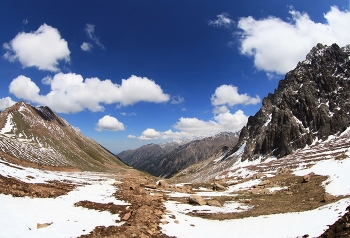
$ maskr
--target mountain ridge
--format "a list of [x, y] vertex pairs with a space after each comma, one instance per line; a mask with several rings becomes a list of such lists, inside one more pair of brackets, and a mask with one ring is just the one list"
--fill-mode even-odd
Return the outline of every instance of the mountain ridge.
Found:
[[109, 170], [127, 168], [124, 162], [93, 140], [81, 134], [79, 130], [71, 125], [52, 111], [49, 107], [42, 106], [34, 107], [23, 102], [19, 102], [14, 105], [4, 110], [0, 115], [0, 153], [5, 154], [9, 158], [15, 158], [42, 166], [63, 167], [72, 167], [84, 170], [88, 170], [105, 171]]
[[278, 87], [273, 93], [268, 94], [263, 100], [261, 109], [253, 116], [249, 117], [247, 124], [242, 128], [239, 141], [235, 147], [230, 151], [226, 157], [229, 157], [244, 145], [244, 152], [242, 156], [242, 160], [254, 160], [262, 157], [275, 156], [279, 158], [289, 154], [293, 151], [311, 144], [316, 140], [326, 138], [330, 135], [342, 132], [350, 125], [350, 118], [349, 114], [350, 106], [350, 86], [349, 82], [350, 74], [350, 45], [341, 48], [337, 45], [325, 46], [321, 44], [317, 44], [307, 55], [305, 60], [298, 63], [297, 67], [286, 74], [285, 79], [280, 81]]
[[150, 144], [142, 146], [134, 150], [129, 150], [121, 152], [117, 156], [123, 160], [124, 162], [137, 169], [145, 171], [153, 175], [163, 177], [169, 177], [181, 170], [193, 164], [206, 159], [211, 156], [223, 147], [232, 147], [238, 138], [238, 133], [227, 132], [223, 132], [213, 136], [200, 139], [196, 139], [183, 143], [183, 141], [173, 142], [169, 141], [172, 145], [168, 147], [163, 145], [165, 142], [161, 144]]

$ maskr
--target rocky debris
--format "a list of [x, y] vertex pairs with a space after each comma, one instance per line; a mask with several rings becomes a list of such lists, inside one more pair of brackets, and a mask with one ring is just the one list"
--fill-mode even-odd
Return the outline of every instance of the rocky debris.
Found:
[[335, 200], [335, 196], [332, 195], [328, 193], [324, 193], [323, 198], [323, 200], [321, 201], [326, 202], [330, 202], [334, 200]]
[[148, 184], [144, 185], [145, 187], [146, 188], [153, 189], [157, 189], [157, 185], [155, 184]]
[[321, 238], [331, 238], [335, 237], [340, 238], [346, 238], [350, 237], [350, 207], [349, 205], [346, 209], [347, 212], [339, 219], [324, 232], [320, 237]]
[[226, 186], [230, 186], [235, 185], [241, 182], [237, 180], [233, 180], [231, 181], [226, 181], [225, 184]]
[[262, 189], [260, 190], [260, 194], [269, 194], [270, 192], [270, 190], [265, 188], [266, 189]]
[[[131, 175], [123, 175], [126, 177], [121, 179], [123, 183], [116, 185], [118, 189], [115, 194], [116, 197], [129, 203], [129, 206], [114, 207], [120, 215], [125, 224], [118, 226], [111, 226], [107, 227], [101, 226], [95, 228], [90, 234], [80, 236], [83, 237], [92, 237], [96, 238], [101, 237], [123, 237], [127, 238], [132, 237], [169, 237], [161, 232], [159, 225], [165, 213], [165, 208], [163, 204], [166, 198], [157, 194], [152, 196], [149, 191], [145, 190], [141, 182], [142, 178], [133, 174]], [[153, 185], [150, 179], [148, 183]], [[107, 210], [108, 206], [104, 208]]]
[[55, 198], [59, 196], [64, 195], [73, 190], [76, 186], [72, 184], [56, 181], [52, 181], [49, 183], [26, 183], [14, 178], [10, 178], [0, 175], [0, 193], [6, 194], [10, 194], [16, 197], [22, 197], [26, 196], [40, 198]]
[[176, 186], [171, 188], [171, 190], [175, 192], [190, 193], [192, 192], [192, 186], [191, 186], [187, 184], [186, 185], [180, 186]]
[[197, 195], [190, 195], [188, 199], [189, 203], [193, 204], [202, 205], [206, 205], [207, 203], [201, 196]]
[[291, 170], [288, 168], [278, 168], [277, 173], [278, 174], [287, 174], [291, 173]]
[[267, 176], [263, 174], [265, 173], [260, 173], [262, 172], [258, 173], [254, 175], [253, 174], [253, 179], [261, 179]]
[[153, 193], [153, 196], [159, 198], [164, 198], [164, 194], [162, 193]]
[[318, 44], [308, 53], [305, 60], [298, 63], [295, 69], [287, 73], [284, 79], [279, 82], [278, 88], [263, 99], [261, 109], [253, 116], [249, 117], [247, 124], [241, 131], [238, 143], [225, 157], [226, 159], [245, 144], [242, 160], [254, 160], [262, 157], [274, 156], [280, 158], [291, 153], [297, 149], [303, 148], [307, 145], [311, 145], [315, 138], [325, 140], [328, 136], [343, 132], [346, 128], [350, 126], [350, 116], [348, 113], [350, 110], [350, 85], [349, 81], [350, 75], [350, 63], [348, 46], [341, 48], [336, 44], [329, 46]]
[[270, 190], [266, 188], [253, 188], [253, 189], [249, 191], [253, 194], [270, 194]]
[[261, 181], [258, 185], [258, 186], [262, 187], [270, 184], [271, 183], [270, 180], [265, 180]]
[[218, 207], [222, 207], [222, 206], [219, 201], [215, 200], [210, 200], [212, 199], [206, 201], [207, 203], [207, 205], [212, 206]]
[[214, 182], [212, 187], [214, 191], [222, 191], [226, 190], [226, 187], [225, 187], [221, 184], [217, 182]]
[[44, 228], [49, 226], [53, 224], [53, 222], [49, 223], [37, 223], [37, 229]]

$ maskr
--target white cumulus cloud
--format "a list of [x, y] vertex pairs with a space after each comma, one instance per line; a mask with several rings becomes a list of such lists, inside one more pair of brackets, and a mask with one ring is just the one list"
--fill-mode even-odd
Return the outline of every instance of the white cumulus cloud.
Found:
[[73, 113], [88, 109], [93, 112], [105, 110], [101, 104], [111, 104], [115, 103], [119, 106], [125, 106], [132, 105], [138, 102], [147, 102], [160, 103], [169, 101], [170, 96], [164, 93], [161, 87], [152, 80], [145, 77], [138, 77], [133, 75], [127, 79], [122, 79], [121, 84], [114, 84], [110, 79], [102, 80], [95, 78], [88, 78], [84, 79], [81, 75], [72, 73], [58, 73], [49, 80], [44, 80], [45, 83], [50, 85], [51, 89], [49, 93], [45, 95], [39, 95], [40, 88], [29, 78], [22, 75], [14, 78], [9, 87], [10, 93], [14, 94], [17, 98], [28, 100], [28, 101], [48, 106], [57, 112], [66, 113]]
[[96, 129], [98, 131], [108, 130], [111, 131], [121, 131], [125, 130], [124, 124], [118, 121], [118, 119], [114, 117], [107, 115], [100, 119], [96, 125], [97, 126]]
[[142, 132], [141, 136], [139, 137], [138, 138], [142, 140], [157, 139], [161, 136], [161, 132], [158, 132], [152, 128], [150, 128], [146, 129], [146, 130]]
[[82, 42], [81, 49], [81, 50], [86, 51], [91, 51], [91, 50], [93, 47], [94, 46], [90, 43], [88, 43], [84, 42], [83, 44]]
[[8, 51], [4, 54], [4, 58], [5, 58], [12, 62], [17, 60], [21, 63], [23, 67], [36, 67], [40, 70], [46, 70], [55, 72], [59, 71], [58, 66], [60, 59], [69, 62], [70, 60], [70, 51], [67, 42], [61, 38], [60, 34], [57, 29], [50, 26], [46, 24], [44, 24], [39, 27], [37, 31], [28, 33], [22, 32], [20, 33], [13, 39], [8, 43], [3, 43], [3, 48]]
[[186, 138], [205, 137], [214, 135], [224, 131], [229, 132], [235, 132], [240, 130], [247, 122], [248, 118], [243, 111], [239, 110], [232, 114], [229, 110], [224, 113], [216, 114], [212, 119], [207, 121], [201, 120], [197, 118], [187, 118], [181, 117], [177, 123], [172, 127], [178, 131], [171, 130], [163, 131], [157, 131], [153, 128], [149, 128], [143, 132], [139, 138], [143, 140], [162, 139], [177, 139]]
[[0, 101], [0, 111], [2, 111], [11, 106], [15, 104], [17, 102], [13, 101], [10, 97], [4, 97], [6, 98], [1, 98]]
[[[236, 86], [230, 85], [220, 85], [215, 91], [211, 98], [211, 101], [212, 105], [217, 106], [224, 105], [233, 106], [239, 104], [247, 105], [251, 104], [255, 105], [261, 101], [260, 97], [257, 94], [255, 98], [254, 98], [245, 93], [246, 94], [240, 94], [238, 93], [238, 89]], [[225, 108], [221, 108], [220, 110], [224, 109], [225, 111]]]
[[307, 53], [318, 43], [329, 45], [336, 43], [341, 46], [343, 46], [350, 43], [350, 11], [340, 11], [337, 7], [333, 6], [330, 11], [324, 14], [325, 22], [321, 23], [315, 22], [311, 20], [307, 13], [301, 13], [292, 9], [289, 12], [291, 16], [291, 21], [284, 21], [279, 18], [271, 16], [267, 18], [258, 20], [250, 16], [241, 18], [238, 23], [238, 27], [241, 31], [240, 34], [240, 52], [245, 55], [250, 56], [254, 58], [254, 64], [257, 69], [271, 73], [284, 74], [296, 67], [298, 62], [304, 60]]
[[197, 136], [207, 136], [217, 134], [221, 132], [226, 131], [235, 132], [239, 130], [246, 124], [248, 118], [242, 110], [238, 110], [233, 114], [229, 111], [215, 115], [212, 120], [206, 121], [195, 118], [180, 118], [178, 122], [174, 126], [174, 128], [192, 135]]

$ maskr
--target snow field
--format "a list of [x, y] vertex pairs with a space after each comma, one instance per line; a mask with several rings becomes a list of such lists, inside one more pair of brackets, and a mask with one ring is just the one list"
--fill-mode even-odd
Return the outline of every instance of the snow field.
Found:
[[[78, 187], [66, 195], [60, 196], [54, 199], [50, 198], [13, 197], [9, 195], [0, 194], [0, 210], [2, 215], [0, 217], [0, 225], [1, 237], [76, 237], [90, 232], [97, 226], [115, 226], [123, 224], [120, 220], [119, 214], [111, 214], [110, 212], [93, 210], [73, 206], [77, 202], [85, 200], [100, 203], [113, 203], [117, 205], [130, 205], [122, 201], [118, 200], [112, 195], [117, 189], [112, 185], [117, 181], [109, 177], [105, 174], [82, 172], [61, 172], [43, 171], [36, 169], [23, 167], [11, 164], [0, 159], [0, 172], [3, 176], [16, 178], [28, 183], [44, 183], [51, 180], [64, 181], [70, 181], [78, 185]], [[37, 224], [42, 224], [49, 223], [50, 225], [44, 228], [37, 229]]]
[[[332, 224], [347, 212], [345, 210], [350, 203], [350, 198], [345, 198], [335, 202], [309, 211], [251, 217], [240, 219], [225, 220], [221, 221], [204, 219], [199, 217], [192, 217], [185, 214], [191, 211], [196, 210], [200, 212], [216, 213], [217, 212], [236, 212], [234, 206], [238, 204], [230, 203], [226, 203], [222, 209], [208, 206], [193, 206], [172, 201], [168, 201], [164, 204], [169, 212], [165, 219], [169, 224], [160, 224], [165, 234], [181, 238], [192, 237], [252, 237], [258, 238], [259, 237], [279, 238], [286, 237], [300, 237], [307, 234], [311, 237], [316, 237], [320, 235]], [[299, 168], [293, 170], [293, 173], [298, 176], [302, 176], [312, 172], [329, 177], [323, 184], [327, 193], [337, 196], [342, 195], [350, 195], [350, 175], [349, 171], [350, 165], [350, 153], [346, 151], [347, 158], [340, 160], [331, 159], [315, 161], [312, 161], [313, 165], [310, 168], [310, 163], [301, 163]], [[203, 196], [214, 196], [227, 195], [233, 192], [249, 188], [259, 183], [261, 179], [255, 179], [227, 187], [227, 191], [219, 192], [199, 191], [195, 194]], [[249, 176], [251, 171], [245, 170], [245, 162], [240, 165], [236, 164], [235, 166], [241, 166], [240, 173]], [[177, 223], [169, 217], [170, 214], [175, 215]], [[269, 190], [277, 190], [286, 189], [286, 186], [281, 188], [272, 188]], [[181, 193], [176, 193], [169, 196], [180, 197]], [[237, 172], [231, 176], [237, 176]], [[274, 171], [265, 171], [268, 173]], [[244, 208], [249, 210], [249, 207]]]
[[345, 213], [345, 209], [350, 203], [350, 199], [346, 198], [334, 203], [326, 205], [314, 210], [296, 213], [279, 214], [228, 220], [218, 221], [189, 216], [184, 214], [185, 211], [178, 206], [175, 202], [169, 201], [165, 203], [167, 209], [175, 216], [179, 223], [175, 223], [174, 219], [166, 218], [169, 223], [165, 225], [160, 224], [164, 233], [170, 236], [175, 236], [180, 238], [205, 237], [212, 237], [229, 238], [233, 237], [248, 238], [252, 237], [257, 238], [261, 237], [264, 238], [298, 237], [307, 234], [311, 237], [315, 237], [320, 235], [332, 224]]

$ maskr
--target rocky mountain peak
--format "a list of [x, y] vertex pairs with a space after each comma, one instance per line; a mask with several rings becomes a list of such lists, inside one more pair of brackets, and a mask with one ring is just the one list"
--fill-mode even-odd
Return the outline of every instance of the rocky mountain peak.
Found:
[[53, 121], [53, 120], [57, 121], [60, 125], [65, 126], [65, 123], [59, 119], [59, 118], [49, 107], [45, 106], [39, 106], [37, 107], [33, 107], [42, 119], [46, 120], [47, 121]]
[[244, 146], [244, 152], [241, 160], [254, 160], [261, 157], [273, 156], [280, 157], [290, 154], [293, 150], [304, 147], [311, 144], [316, 140], [329, 138], [327, 137], [343, 131], [350, 125], [350, 117], [349, 113], [350, 107], [350, 62], [349, 58], [350, 52], [350, 45], [341, 48], [335, 44], [329, 46], [318, 44], [307, 54], [305, 61], [299, 62], [295, 69], [287, 73], [284, 79], [279, 82], [278, 88], [263, 99], [261, 109], [253, 116], [249, 117], [247, 124], [241, 131], [239, 142], [231, 151], [228, 156]]

